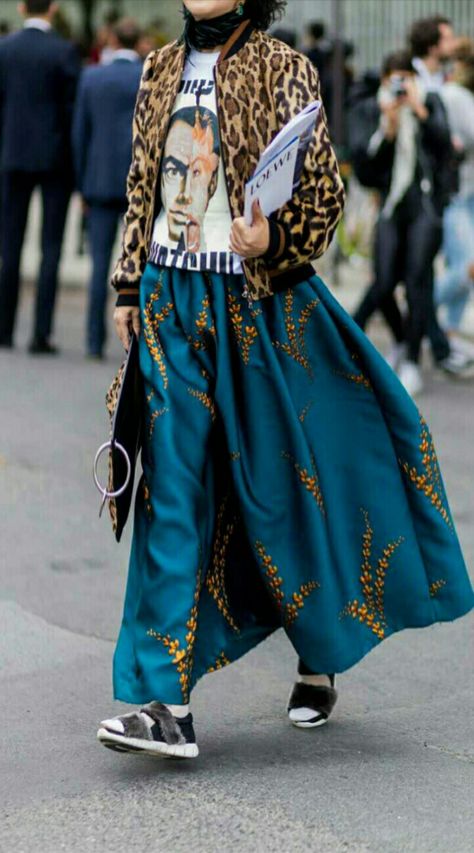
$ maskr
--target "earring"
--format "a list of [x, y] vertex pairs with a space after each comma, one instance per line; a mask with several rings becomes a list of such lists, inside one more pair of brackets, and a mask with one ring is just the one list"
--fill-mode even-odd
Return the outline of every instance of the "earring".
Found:
[[243, 16], [244, 12], [244, 2], [240, 1], [236, 8], [236, 11], [239, 16]]

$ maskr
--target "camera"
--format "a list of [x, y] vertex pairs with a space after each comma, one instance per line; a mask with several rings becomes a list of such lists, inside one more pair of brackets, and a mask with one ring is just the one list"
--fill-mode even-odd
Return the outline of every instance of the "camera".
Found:
[[390, 92], [394, 98], [400, 98], [406, 94], [406, 89], [404, 79], [401, 75], [392, 75], [390, 79]]

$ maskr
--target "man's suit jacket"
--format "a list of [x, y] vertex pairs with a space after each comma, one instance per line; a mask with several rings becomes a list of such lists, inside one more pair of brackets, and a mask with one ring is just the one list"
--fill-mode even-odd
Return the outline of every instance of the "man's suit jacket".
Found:
[[80, 70], [79, 56], [75, 47], [52, 31], [45, 32], [36, 28], [26, 28], [0, 40], [0, 168], [6, 171], [37, 172], [62, 172], [65, 176], [72, 175], [72, 161], [70, 140], [73, 107]]
[[77, 186], [88, 202], [125, 201], [127, 176], [131, 161], [132, 145], [132, 120], [142, 69], [141, 60], [133, 61], [117, 58], [107, 65], [87, 67], [83, 72], [78, 90], [73, 127], [73, 146]]

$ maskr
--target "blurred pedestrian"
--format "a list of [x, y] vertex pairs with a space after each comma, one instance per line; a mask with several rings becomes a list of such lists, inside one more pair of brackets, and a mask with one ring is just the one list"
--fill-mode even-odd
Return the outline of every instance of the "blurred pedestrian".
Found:
[[[447, 80], [452, 66], [453, 52], [457, 43], [451, 20], [443, 15], [436, 15], [431, 17], [420, 19], [413, 23], [408, 34], [408, 45], [412, 55], [412, 62], [420, 81], [426, 91], [440, 95]], [[434, 268], [431, 268], [429, 310], [426, 322], [426, 333], [430, 341], [434, 361], [448, 373], [458, 377], [471, 374], [472, 361], [464, 349], [460, 349], [455, 338], [449, 339], [439, 323], [435, 304], [434, 285]], [[443, 177], [445, 183], [444, 194], [448, 197], [454, 195], [458, 188], [458, 161], [454, 148], [446, 161]]]
[[[454, 56], [455, 62], [452, 80], [443, 87], [441, 95], [447, 110], [451, 133], [461, 158], [459, 173], [459, 191], [445, 211], [444, 218], [443, 251], [445, 270], [437, 279], [435, 293], [438, 306], [446, 306], [446, 327], [451, 339], [459, 330], [467, 304], [474, 290], [474, 42], [467, 41], [457, 47]], [[462, 342], [456, 344], [462, 347]]]
[[456, 42], [451, 20], [443, 15], [437, 15], [415, 21], [412, 25], [408, 36], [409, 48], [411, 52], [413, 66], [422, 82], [425, 91], [439, 93], [446, 80], [448, 65], [451, 61]]
[[318, 20], [308, 23], [304, 37], [304, 51], [318, 72], [320, 79], [321, 93], [327, 114], [331, 117], [332, 107], [332, 84], [333, 44], [331, 40], [327, 37], [326, 26], [323, 21]]
[[106, 328], [104, 316], [110, 261], [118, 224], [126, 208], [126, 180], [131, 158], [133, 112], [141, 74], [142, 64], [136, 49], [141, 33], [134, 19], [121, 19], [113, 28], [110, 38], [113, 53], [109, 64], [90, 66], [83, 71], [78, 91], [73, 128], [73, 145], [77, 182], [86, 206], [88, 231], [93, 267], [90, 285], [87, 324], [87, 352], [92, 357], [102, 357], [106, 336]]
[[68, 206], [73, 185], [73, 173], [70, 138], [74, 97], [80, 69], [78, 55], [75, 47], [52, 31], [51, 22], [56, 6], [49, 0], [26, 0], [20, 7], [25, 18], [24, 28], [0, 41], [0, 126], [3, 213], [1, 242], [2, 266], [0, 274], [0, 345], [11, 347], [19, 292], [20, 261], [31, 197], [36, 186], [41, 189], [43, 206], [42, 235], [42, 258], [38, 281], [34, 327], [29, 352], [49, 354], [56, 352], [50, 341], [57, 285], [58, 269]]
[[[374, 252], [374, 281], [353, 316], [362, 329], [375, 310], [383, 311], [395, 336], [397, 347], [391, 358], [406, 389], [414, 395], [422, 391], [423, 383], [419, 363], [421, 342], [426, 330], [432, 297], [432, 266], [441, 242], [441, 215], [446, 202], [446, 170], [451, 151], [450, 133], [445, 112], [438, 95], [426, 92], [420, 80], [415, 76], [409, 51], [397, 51], [387, 56], [383, 62], [381, 86], [377, 96], [357, 103], [352, 112], [350, 126], [352, 155], [356, 173], [363, 184], [379, 190], [381, 197], [381, 209], [376, 228]], [[405, 325], [394, 298], [394, 290], [401, 277], [405, 283], [409, 314]]]
[[90, 59], [92, 63], [96, 63], [107, 64], [113, 55], [114, 49], [110, 42], [113, 37], [113, 28], [120, 18], [120, 14], [118, 10], [112, 8], [104, 14], [102, 25], [97, 29], [95, 40], [90, 51]]

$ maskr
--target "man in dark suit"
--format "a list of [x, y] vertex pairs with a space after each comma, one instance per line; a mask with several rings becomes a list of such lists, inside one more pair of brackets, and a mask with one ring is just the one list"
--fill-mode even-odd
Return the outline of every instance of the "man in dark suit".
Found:
[[50, 0], [27, 0], [21, 5], [26, 21], [23, 30], [0, 40], [0, 135], [1, 143], [0, 166], [2, 174], [2, 228], [1, 243], [2, 267], [0, 275], [0, 346], [11, 347], [18, 299], [20, 261], [31, 196], [36, 187], [41, 188], [43, 204], [42, 240], [42, 259], [38, 282], [34, 328], [30, 349], [32, 353], [55, 353], [56, 349], [49, 343], [57, 286], [57, 276], [67, 211], [73, 184], [73, 174], [70, 139], [73, 105], [80, 69], [79, 58], [74, 46], [51, 31], [51, 20], [56, 7]]
[[123, 19], [115, 25], [112, 38], [113, 53], [109, 64], [86, 68], [82, 74], [77, 97], [73, 127], [73, 146], [77, 183], [84, 199], [88, 222], [88, 231], [93, 263], [93, 269], [90, 287], [87, 326], [87, 348], [89, 356], [101, 359], [106, 336], [105, 311], [110, 262], [118, 224], [126, 208], [126, 181], [131, 159], [133, 113], [142, 69], [140, 57], [135, 50], [141, 33], [132, 19]]

